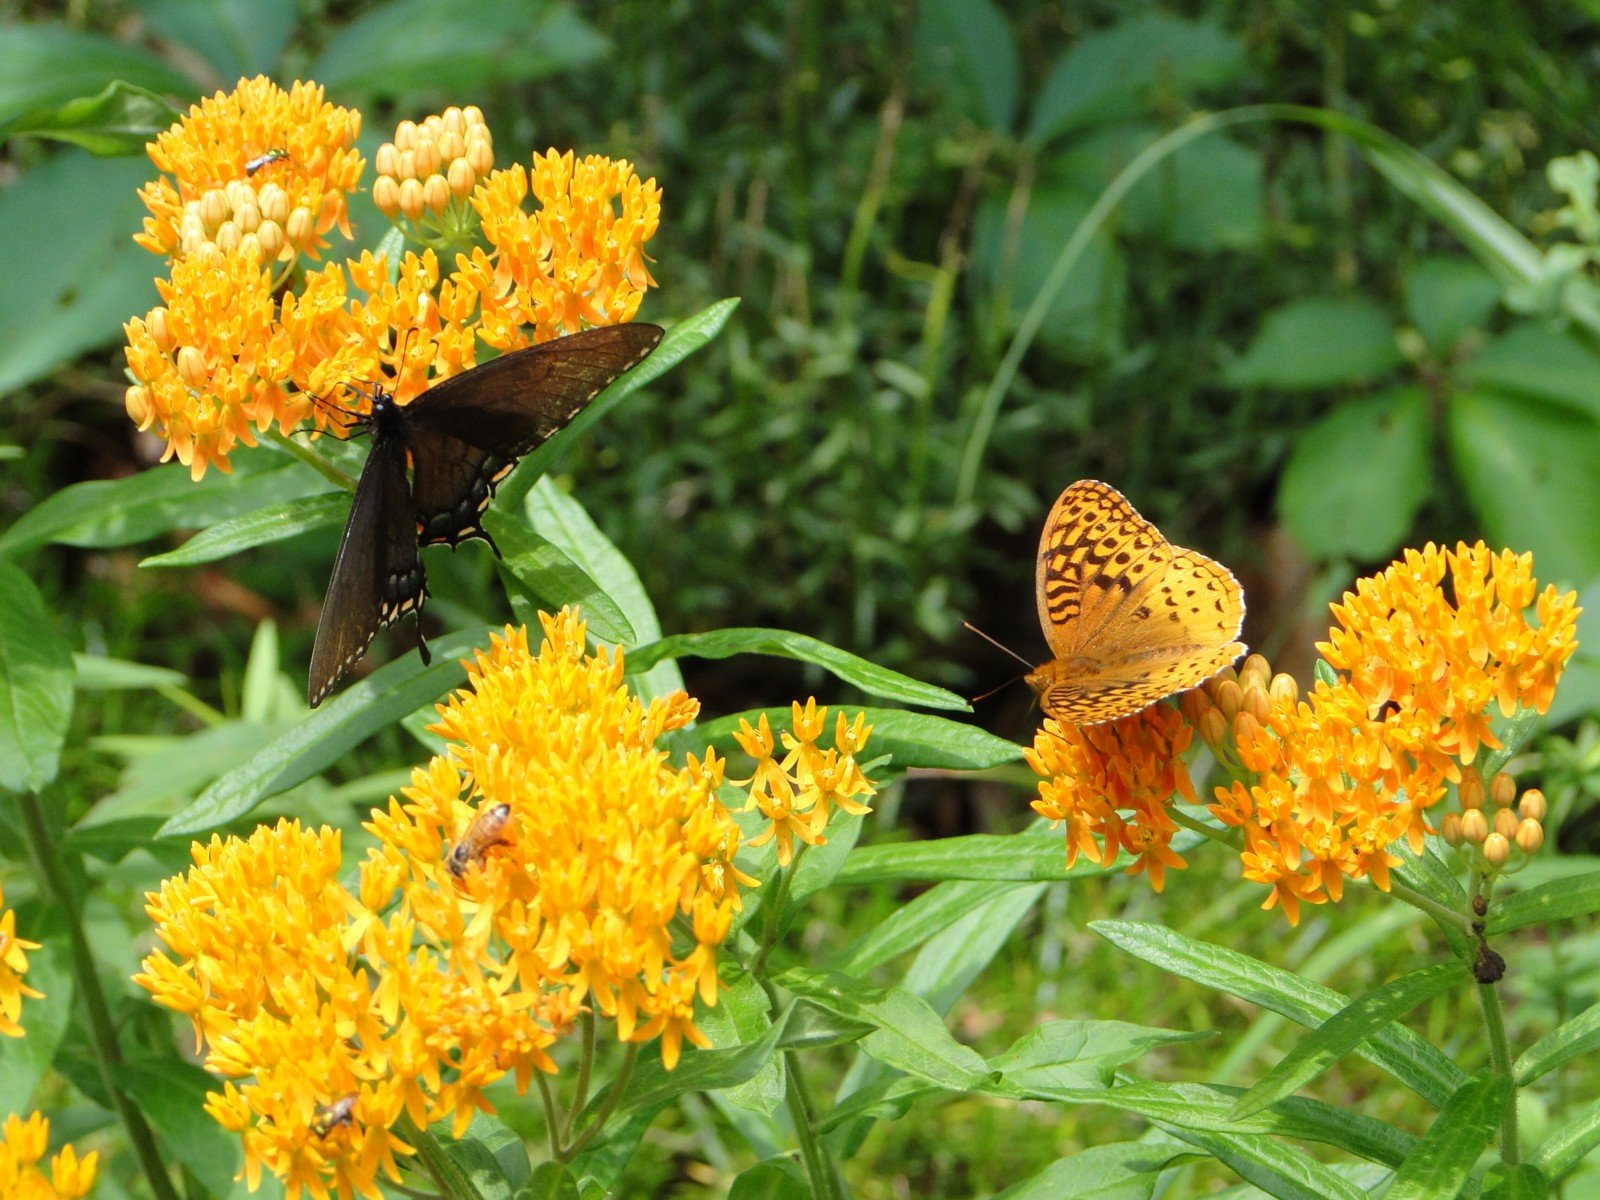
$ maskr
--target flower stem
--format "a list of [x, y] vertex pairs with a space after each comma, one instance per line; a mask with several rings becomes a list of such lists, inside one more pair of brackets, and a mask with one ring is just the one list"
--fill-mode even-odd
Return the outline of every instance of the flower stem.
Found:
[[589, 1125], [560, 1155], [559, 1160], [564, 1163], [569, 1162], [585, 1149], [601, 1131], [615, 1108], [625, 1089], [638, 1055], [638, 1043], [631, 1042], [626, 1045], [623, 1061], [602, 1105]]
[[1201, 834], [1211, 840], [1234, 849], [1233, 839], [1226, 834], [1182, 812], [1176, 804], [1167, 806], [1166, 812], [1178, 825]]
[[549, 1082], [543, 1071], [535, 1070], [535, 1077], [545, 1112], [551, 1160], [557, 1162], [563, 1161], [563, 1152], [561, 1144], [563, 1129], [569, 1129], [579, 1106], [575, 1104], [565, 1123], [561, 1121]]
[[586, 1008], [582, 1015], [582, 1056], [580, 1061], [575, 1094], [562, 1131], [562, 1137], [570, 1139], [577, 1118], [587, 1101], [596, 1047], [596, 1025], [593, 1010]]
[[1477, 984], [1480, 1001], [1483, 1008], [1490, 1042], [1492, 1064], [1496, 1073], [1511, 1079], [1512, 1085], [1500, 1131], [1501, 1157], [1505, 1165], [1514, 1166], [1520, 1163], [1520, 1143], [1518, 1127], [1518, 1097], [1500, 999], [1496, 984]]
[[1392, 878], [1389, 882], [1389, 892], [1397, 898], [1426, 913], [1442, 924], [1448, 924], [1470, 932], [1473, 922], [1469, 916], [1440, 903]]
[[841, 1194], [834, 1166], [815, 1128], [814, 1107], [805, 1080], [797, 1051], [784, 1051], [786, 1086], [785, 1100], [797, 1137], [813, 1195], [820, 1200], [840, 1200]]
[[306, 464], [335, 485], [347, 491], [355, 491], [356, 479], [332, 463], [324, 456], [311, 447], [296, 441], [276, 429], [267, 431], [266, 437], [283, 450]]
[[179, 1200], [150, 1129], [141, 1112], [121, 1090], [119, 1075], [123, 1059], [107, 1001], [100, 983], [93, 952], [84, 929], [77, 891], [48, 829], [36, 795], [29, 793], [19, 797], [25, 837], [46, 890], [66, 920], [71, 946], [74, 978], [85, 1012], [87, 1027], [102, 1081], [128, 1136], [156, 1200]]

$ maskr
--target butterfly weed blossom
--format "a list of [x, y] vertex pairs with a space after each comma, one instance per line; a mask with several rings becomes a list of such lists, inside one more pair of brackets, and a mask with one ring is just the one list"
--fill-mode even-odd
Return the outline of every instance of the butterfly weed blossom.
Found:
[[[1451, 845], [1473, 847], [1480, 869], [1497, 870], [1517, 851], [1529, 855], [1542, 844], [1543, 796], [1531, 791], [1518, 803], [1510, 776], [1497, 776], [1494, 820], [1485, 815], [1485, 786], [1473, 765], [1482, 751], [1501, 748], [1491, 720], [1525, 710], [1547, 712], [1564, 666], [1576, 648], [1577, 597], [1534, 583], [1531, 557], [1460, 544], [1451, 551], [1430, 544], [1365, 580], [1333, 607], [1335, 625], [1319, 648], [1331, 670], [1306, 692], [1254, 654], [1236, 674], [1229, 670], [1182, 698], [1181, 711], [1235, 778], [1217, 789], [1209, 811], [1226, 827], [1238, 831], [1243, 876], [1271, 889], [1263, 907], [1278, 907], [1295, 923], [1301, 906], [1339, 900], [1346, 880], [1365, 878], [1387, 891], [1390, 871], [1402, 861], [1389, 848], [1402, 839], [1419, 851], [1427, 834], [1440, 831]], [[1096, 846], [1090, 836], [1120, 829], [1127, 809], [1169, 838], [1176, 826], [1143, 818], [1149, 806], [1184, 791], [1178, 758], [1189, 738], [1141, 739], [1132, 724], [1142, 720], [1176, 730], [1177, 712], [1118, 721], [1095, 742], [1099, 755], [1082, 748], [1099, 729], [1045, 728], [1028, 760], [1041, 775], [1039, 811], [1068, 824], [1069, 856]], [[1461, 807], [1434, 827], [1427, 815], [1455, 789]], [[1126, 779], [1151, 781], [1141, 800], [1129, 800]], [[1166, 754], [1174, 774], [1160, 770]]]
[[23, 979], [28, 969], [27, 952], [39, 948], [39, 944], [18, 937], [15, 930], [15, 912], [4, 907], [4, 894], [0, 892], [0, 1036], [21, 1037], [24, 1031], [20, 1023], [23, 998], [42, 998], [43, 994], [27, 985]]
[[[351, 238], [346, 197], [358, 187], [366, 164], [354, 147], [361, 114], [326, 103], [320, 88], [299, 82], [288, 90], [256, 77], [196, 105], [147, 149], [161, 176], [139, 193], [150, 211], [138, 244], [169, 259], [168, 277], [157, 282], [162, 304], [126, 324], [130, 418], [166, 441], [163, 459], [177, 458], [199, 480], [210, 467], [228, 471], [233, 450], [275, 427], [284, 434], [309, 419], [342, 437], [371, 400], [345, 386], [381, 387], [403, 404], [434, 383], [476, 366], [480, 344], [506, 353], [588, 327], [629, 321], [653, 281], [643, 248], [659, 226], [661, 191], [624, 160], [548, 152], [526, 168], [493, 169], [493, 142], [476, 108], [458, 108], [401, 126], [380, 151], [374, 200], [422, 248], [387, 257], [336, 253]], [[538, 209], [523, 210], [530, 183]]]
[[47, 1175], [41, 1166], [48, 1149], [50, 1123], [42, 1114], [35, 1112], [25, 1118], [13, 1113], [0, 1126], [0, 1196], [12, 1200], [78, 1200], [92, 1189], [97, 1170], [98, 1152], [91, 1151], [80, 1158], [72, 1145], [66, 1145], [51, 1159]]

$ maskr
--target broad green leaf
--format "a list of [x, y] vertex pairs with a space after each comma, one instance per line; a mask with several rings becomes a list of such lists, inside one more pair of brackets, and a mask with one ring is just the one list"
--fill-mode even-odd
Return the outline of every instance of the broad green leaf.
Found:
[[[42, 377], [87, 351], [122, 339], [122, 324], [131, 314], [142, 314], [159, 301], [153, 280], [167, 270], [163, 261], [134, 244], [131, 236], [145, 212], [135, 190], [155, 173], [149, 163], [131, 159], [98, 159], [76, 150], [49, 156], [0, 192], [0, 244], [6, 248], [7, 278], [18, 282], [0, 290], [0, 397]], [[29, 43], [38, 27], [0, 28], [0, 98], [19, 75], [52, 82], [49, 62], [36, 62], [18, 42]], [[102, 87], [114, 72], [60, 95], [63, 100]]]
[[482, 1200], [511, 1200], [532, 1182], [532, 1173], [526, 1148], [520, 1136], [493, 1115], [477, 1112], [463, 1137], [454, 1137], [450, 1121], [439, 1122], [430, 1127], [440, 1145]]
[[530, 1179], [516, 1195], [516, 1200], [579, 1200], [580, 1194], [577, 1181], [567, 1167], [558, 1163], [547, 1161], [534, 1166]]
[[566, 449], [626, 398], [668, 372], [719, 336], [741, 301], [737, 298], [725, 298], [667, 329], [659, 345], [640, 365], [613, 383], [580, 412], [561, 434], [538, 447], [523, 459], [516, 473], [499, 491], [503, 497], [520, 498], [519, 480], [526, 478], [531, 482], [554, 467]]
[[[717, 1005], [697, 1012], [696, 1023], [715, 1048], [728, 1048], [761, 1040], [772, 1025], [768, 997], [751, 974], [741, 972], [728, 986], [719, 991]], [[749, 1081], [725, 1089], [723, 1093], [728, 1102], [745, 1109], [771, 1114], [784, 1102], [785, 1080], [782, 1058], [774, 1054]], [[791, 1017], [785, 1028], [792, 1034], [795, 1020]]]
[[[1037, 828], [1013, 835], [974, 835], [908, 843], [880, 843], [858, 849], [846, 863], [834, 883], [842, 886], [889, 881], [909, 880], [922, 882], [952, 880], [1027, 882], [1045, 882], [1098, 876], [1127, 868], [1132, 859], [1124, 854], [1107, 864], [1098, 864], [1082, 856], [1068, 869], [1064, 841], [1059, 831]], [[1173, 841], [1179, 851], [1192, 846], [1201, 835], [1184, 833]]]
[[1457, 377], [1468, 390], [1487, 391], [1545, 402], [1594, 419], [1600, 419], [1600, 361], [1567, 331], [1532, 321], [1520, 321], [1461, 364]]
[[821, 666], [839, 678], [874, 696], [930, 707], [968, 711], [967, 703], [951, 691], [913, 679], [804, 634], [768, 628], [726, 628], [702, 633], [674, 635], [632, 649], [626, 658], [629, 674], [643, 671], [666, 659], [685, 656], [718, 659], [744, 654], [760, 654], [789, 658]]
[[875, 1026], [869, 1021], [846, 1017], [801, 998], [794, 1001], [788, 1010], [788, 1020], [778, 1046], [782, 1049], [817, 1049], [856, 1042], [874, 1030]]
[[455, 633], [432, 644], [434, 664], [425, 668], [411, 652], [346, 688], [251, 758], [220, 779], [162, 827], [159, 836], [171, 838], [201, 834], [244, 816], [263, 801], [315, 776], [356, 745], [422, 705], [465, 682], [465, 671], [458, 660], [487, 643], [487, 633], [481, 631]]
[[791, 1158], [766, 1160], [742, 1172], [733, 1182], [728, 1192], [727, 1200], [811, 1200], [812, 1192], [803, 1168]]
[[1241, 43], [1219, 24], [1150, 12], [1128, 18], [1112, 26], [1081, 35], [1057, 61], [1039, 89], [1027, 130], [1030, 140], [1040, 142], [1096, 124], [1142, 115], [1148, 94], [1156, 90], [1181, 96], [1234, 79], [1247, 64]]
[[273, 73], [295, 27], [296, 0], [135, 0], [135, 5], [155, 32], [202, 55], [225, 87], [240, 78]]
[[832, 1133], [844, 1125], [895, 1121], [904, 1116], [917, 1101], [928, 1096], [948, 1094], [948, 1089], [899, 1074], [892, 1074], [880, 1067], [881, 1075], [868, 1084], [850, 1093], [828, 1111], [820, 1126], [821, 1132]]
[[1506, 1076], [1474, 1077], [1454, 1093], [1400, 1167], [1385, 1200], [1452, 1200], [1459, 1195], [1479, 1156], [1500, 1127], [1514, 1085]]
[[1540, 581], [1571, 584], [1584, 583], [1600, 574], [1600, 482], [1593, 466], [1600, 458], [1600, 423], [1538, 401], [1484, 391], [1455, 393], [1448, 401], [1448, 429], [1453, 466], [1492, 543], [1532, 553]]
[[182, 673], [171, 669], [97, 655], [74, 653], [72, 657], [75, 673], [75, 688], [80, 691], [124, 690], [183, 686], [188, 681]]
[[38, 792], [55, 778], [73, 706], [73, 661], [69, 645], [59, 634], [36, 586], [20, 569], [0, 559], [0, 788], [16, 792]]
[[1320, 420], [1300, 432], [1279, 484], [1278, 509], [1291, 534], [1307, 554], [1320, 559], [1380, 560], [1391, 554], [1404, 540], [1429, 489], [1432, 435], [1428, 396], [1419, 389], [1403, 388], [1341, 402]]
[[1550, 1183], [1537, 1167], [1527, 1164], [1521, 1164], [1512, 1167], [1498, 1166], [1489, 1173], [1503, 1172], [1500, 1178], [1487, 1186], [1483, 1193], [1484, 1200], [1547, 1200], [1550, 1195]]
[[1527, 1086], [1557, 1068], [1600, 1047], [1600, 1001], [1545, 1034], [1519, 1056], [1514, 1065], [1514, 1076], [1519, 1086]]
[[[1184, 146], [1153, 171], [1128, 197], [1126, 219], [1129, 234], [1148, 234], [1178, 248], [1209, 253], [1224, 249], [1246, 249], [1259, 244], [1266, 230], [1262, 158], [1258, 151], [1220, 135]], [[1157, 139], [1160, 130], [1143, 131], [1142, 141], [1145, 145]], [[1125, 153], [1115, 164], [1119, 168], [1129, 155]], [[1115, 172], [1107, 169], [1106, 179]]]
[[1467, 970], [1459, 961], [1450, 961], [1423, 968], [1389, 982], [1356, 999], [1304, 1037], [1248, 1091], [1229, 1115], [1238, 1120], [1261, 1111], [1283, 1097], [1289, 1096], [1372, 1036], [1424, 1001], [1468, 982]]
[[1547, 1133], [1545, 1139], [1530, 1159], [1550, 1180], [1559, 1180], [1579, 1165], [1600, 1143], [1600, 1099], [1583, 1105], [1570, 1113]]
[[953, 1039], [943, 1020], [926, 1001], [901, 988], [877, 989], [835, 973], [796, 968], [778, 974], [775, 984], [847, 1019], [871, 1023], [877, 1028], [858, 1043], [865, 1052], [880, 1063], [914, 1077], [950, 1090], [966, 1090], [984, 1075], [988, 1067], [980, 1055]]
[[1498, 934], [1600, 911], [1600, 872], [1594, 872], [1573, 878], [1553, 880], [1527, 890], [1514, 893], [1493, 902], [1488, 918], [1488, 933]]
[[996, 1194], [992, 1200], [1149, 1200], [1162, 1172], [1188, 1158], [1199, 1156], [1182, 1142], [1155, 1142], [1139, 1141], [1094, 1146], [1058, 1160], [1037, 1174]]
[[803, 855], [797, 856], [785, 906], [781, 915], [780, 930], [786, 930], [803, 909], [807, 899], [832, 883], [859, 840], [863, 823], [863, 815], [836, 812], [825, 828], [825, 840], [822, 844], [806, 847]]
[[[618, 604], [639, 641], [653, 641], [661, 637], [661, 627], [654, 606], [631, 563], [602, 532], [578, 500], [558, 488], [548, 477], [542, 477], [525, 498], [524, 510], [533, 529], [561, 549], [598, 584], [600, 588]], [[659, 663], [633, 683], [646, 698], [666, 694], [683, 688], [683, 678], [675, 663]]]
[[[635, 1067], [624, 1094], [615, 1111], [620, 1114], [650, 1110], [675, 1097], [691, 1091], [708, 1091], [738, 1086], [754, 1078], [775, 1053], [785, 1022], [780, 1019], [754, 1041], [724, 1049], [698, 1049], [686, 1046], [676, 1067], [669, 1071], [657, 1058], [641, 1061]], [[603, 1092], [591, 1102], [586, 1114], [605, 1101]]]
[[1249, 1183], [1279, 1200], [1371, 1200], [1367, 1193], [1333, 1170], [1300, 1151], [1284, 1145], [1265, 1135], [1224, 1133], [1184, 1128], [1172, 1129], [1180, 1139], [1202, 1148]]
[[553, 543], [532, 530], [516, 516], [493, 510], [486, 514], [486, 526], [500, 548], [502, 558], [498, 566], [509, 587], [519, 591], [533, 605], [552, 614], [567, 604], [576, 605], [595, 639], [623, 645], [633, 644], [637, 636], [621, 608], [586, 572]]
[[917, 948], [971, 912], [1010, 892], [1031, 889], [1031, 884], [993, 883], [956, 881], [939, 884], [896, 908], [884, 919], [829, 963], [830, 967], [847, 975], [860, 976], [900, 955]]
[[1293, 301], [1269, 313], [1247, 351], [1223, 373], [1227, 383], [1239, 387], [1265, 387], [1281, 389], [1320, 389], [1369, 381], [1390, 371], [1401, 362], [1392, 321], [1379, 305], [1363, 297], [1316, 298]]
[[139, 565], [146, 568], [186, 566], [219, 560], [251, 548], [283, 540], [314, 529], [340, 527], [347, 518], [351, 500], [349, 493], [340, 490], [298, 498], [252, 511], [202, 530], [176, 549], [144, 558]]
[[1004, 892], [936, 934], [919, 952], [901, 980], [900, 987], [927, 1002], [941, 1016], [948, 1014], [962, 995], [998, 955], [1014, 931], [1023, 923], [1046, 890], [1046, 884], [1040, 883]]
[[1143, 1057], [1149, 1050], [1176, 1043], [1212, 1037], [1211, 1031], [1174, 1031], [1113, 1020], [1051, 1020], [1031, 1030], [1001, 1054], [989, 1060], [990, 1070], [1000, 1073], [1000, 1079], [988, 1086], [1000, 1092], [1014, 1093], [1045, 1088], [1109, 1088], [1119, 1067]]
[[306, 75], [337, 92], [375, 97], [393, 97], [421, 91], [457, 93], [504, 84], [530, 82], [593, 64], [605, 56], [610, 44], [568, 4], [545, 1], [530, 3], [496, 2], [477, 6], [470, 20], [461, 20], [461, 9], [450, 0], [398, 0], [370, 9], [338, 29]]
[[[1161, 926], [1135, 922], [1093, 921], [1089, 928], [1121, 948], [1163, 970], [1267, 1008], [1308, 1027], [1318, 1027], [1350, 1003], [1341, 993], [1227, 948], [1197, 941]], [[1379, 1029], [1355, 1052], [1396, 1077], [1432, 1105], [1441, 1106], [1467, 1078], [1460, 1068], [1412, 1031], [1398, 1025]]]
[[21, 1022], [26, 1032], [23, 1037], [0, 1037], [0, 1122], [13, 1113], [22, 1118], [35, 1109], [34, 1094], [50, 1067], [74, 1013], [75, 980], [71, 968], [71, 949], [65, 933], [41, 933], [25, 926], [17, 930], [18, 935], [41, 943], [39, 949], [26, 952], [27, 965], [26, 985], [43, 994], [43, 998], [24, 998]]
[[212, 469], [200, 482], [193, 481], [187, 468], [170, 463], [116, 480], [83, 482], [62, 489], [19, 519], [0, 539], [0, 554], [16, 554], [51, 542], [89, 548], [103, 548], [137, 543], [174, 529], [202, 528], [253, 510], [325, 491], [327, 483], [311, 469], [295, 464], [262, 470], [237, 470], [231, 476]]
[[[840, 705], [834, 709], [853, 718], [857, 712], [864, 714], [872, 730], [867, 746], [867, 757], [890, 755], [894, 769], [985, 770], [1022, 759], [1022, 748], [1013, 742], [989, 733], [978, 726], [933, 715], [902, 710]], [[705, 746], [713, 746], [722, 754], [743, 754], [733, 736], [743, 721], [755, 727], [763, 714], [774, 731], [792, 728], [792, 709], [788, 706], [749, 710], [697, 724], [691, 729], [674, 732], [671, 743], [676, 751], [702, 754]], [[830, 713], [829, 739], [835, 717]]]
[[248, 1194], [243, 1182], [234, 1182], [244, 1163], [240, 1139], [220, 1126], [203, 1111], [207, 1094], [220, 1089], [214, 1079], [199, 1067], [174, 1057], [160, 1060], [146, 1059], [118, 1066], [115, 1078], [164, 1142], [172, 1158], [204, 1185], [214, 1197], [242, 1197]]
[[1481, 326], [1497, 307], [1502, 289], [1496, 278], [1472, 259], [1460, 255], [1446, 256], [1425, 257], [1418, 265], [1407, 284], [1405, 300], [1406, 314], [1436, 355], [1445, 355], [1466, 330]]
[[92, 96], [78, 97], [56, 107], [40, 109], [17, 117], [1, 132], [0, 136], [35, 136], [75, 144], [98, 156], [125, 156], [143, 154], [145, 146], [177, 120], [178, 112], [161, 95], [117, 79]]
[[992, 130], [1002, 132], [1011, 129], [1016, 120], [1020, 94], [1021, 65], [1012, 30], [1003, 11], [990, 0], [924, 0], [918, 6], [914, 42], [915, 68], [923, 85], [947, 95], [962, 114]]
[[[0, 138], [10, 135], [10, 123], [27, 114], [98, 92], [114, 79], [151, 91], [189, 97], [196, 91], [196, 83], [143, 49], [102, 36], [48, 23], [14, 23], [0, 29]], [[147, 163], [142, 170], [154, 174]]]

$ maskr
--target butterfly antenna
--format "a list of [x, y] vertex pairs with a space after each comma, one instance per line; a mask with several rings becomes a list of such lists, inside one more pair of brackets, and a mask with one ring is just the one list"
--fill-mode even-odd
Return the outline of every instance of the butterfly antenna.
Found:
[[1024, 676], [1018, 676], [1007, 680], [979, 695], [969, 698], [968, 704], [976, 704], [994, 695], [1024, 678]]
[[965, 628], [983, 639], [1029, 668], [1030, 673], [1034, 668], [1034, 664], [997, 640], [993, 637], [966, 621], [961, 622]]

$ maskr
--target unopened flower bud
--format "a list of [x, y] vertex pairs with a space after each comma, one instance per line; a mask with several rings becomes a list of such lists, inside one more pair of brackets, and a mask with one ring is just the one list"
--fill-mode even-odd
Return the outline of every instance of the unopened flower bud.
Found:
[[272, 221], [281, 225], [288, 217], [291, 207], [291, 200], [286, 190], [276, 183], [267, 183], [260, 191], [255, 202], [263, 219]]
[[416, 154], [415, 150], [409, 149], [399, 152], [396, 176], [403, 184], [406, 180], [419, 179], [419, 173], [417, 169]]
[[285, 245], [285, 236], [282, 226], [271, 220], [264, 220], [254, 235], [258, 240], [263, 257], [263, 262], [271, 262], [277, 260]]
[[401, 182], [399, 190], [399, 208], [411, 220], [418, 220], [426, 210], [425, 199], [421, 182], [413, 178], [406, 178]]
[[1246, 688], [1253, 683], [1265, 688], [1271, 679], [1271, 665], [1264, 656], [1258, 653], [1252, 653], [1246, 658], [1239, 671], [1240, 686]]
[[1226, 720], [1231, 723], [1241, 710], [1243, 705], [1243, 692], [1239, 683], [1233, 680], [1225, 680], [1217, 686], [1214, 696], [1214, 702]]
[[397, 176], [399, 168], [399, 152], [393, 143], [386, 142], [380, 146], [375, 156], [374, 163], [375, 170], [378, 176], [393, 178]]
[[1261, 725], [1249, 711], [1241, 711], [1232, 723], [1236, 743], [1245, 744], [1251, 743], [1260, 737], [1262, 732]]
[[1205, 712], [1198, 723], [1197, 728], [1203, 740], [1208, 745], [1214, 748], [1221, 746], [1227, 738], [1228, 723], [1219, 710], [1211, 706]]
[[1207, 708], [1211, 707], [1210, 702], [1202, 689], [1194, 688], [1180, 694], [1178, 703], [1180, 711], [1189, 724], [1196, 725]]
[[1243, 694], [1242, 711], [1250, 714], [1259, 722], [1265, 724], [1271, 712], [1271, 703], [1267, 693], [1261, 684], [1253, 681]]
[[225, 222], [217, 229], [214, 240], [219, 249], [226, 254], [232, 254], [238, 252], [240, 239], [240, 231], [237, 225], [230, 220]]
[[132, 385], [125, 392], [125, 406], [130, 417], [141, 431], [147, 429], [153, 420], [153, 414], [150, 402], [148, 389], [140, 385]]
[[403, 152], [414, 147], [417, 134], [417, 125], [412, 120], [403, 120], [396, 127], [393, 143], [399, 151]]
[[437, 174], [442, 166], [443, 159], [437, 144], [432, 138], [420, 139], [414, 152], [414, 164], [418, 176], [424, 178]]
[[1540, 821], [1529, 818], [1521, 821], [1518, 825], [1514, 840], [1519, 850], [1528, 855], [1535, 854], [1542, 847], [1544, 840], [1544, 830]]
[[1496, 810], [1493, 822], [1493, 830], [1505, 836], [1508, 840], [1515, 837], [1519, 822], [1519, 818], [1513, 810], [1508, 808]]
[[428, 177], [423, 186], [424, 199], [427, 209], [436, 213], [443, 213], [449, 206], [453, 197], [448, 183], [442, 175], [433, 174]]
[[1522, 794], [1518, 806], [1519, 815], [1524, 818], [1540, 822], [1544, 820], [1547, 814], [1547, 805], [1545, 797], [1540, 789], [1530, 789]]
[[1287, 709], [1297, 704], [1299, 697], [1298, 682], [1291, 676], [1285, 673], [1279, 673], [1272, 678], [1269, 688], [1269, 695], [1274, 705]]
[[1461, 845], [1464, 839], [1461, 814], [1457, 812], [1452, 811], [1446, 813], [1440, 821], [1440, 835], [1447, 844], [1453, 847], [1457, 847]]
[[481, 109], [475, 105], [468, 105], [462, 109], [463, 118], [467, 127], [485, 127], [485, 122]]
[[242, 233], [252, 233], [259, 227], [262, 217], [253, 199], [248, 203], [236, 208], [233, 221]]
[[466, 146], [465, 138], [461, 132], [446, 129], [441, 135], [438, 141], [438, 148], [443, 160], [449, 162], [461, 157], [465, 154]]
[[397, 216], [400, 210], [400, 186], [392, 176], [380, 175], [373, 183], [372, 195], [375, 205], [384, 216], [392, 220]]
[[441, 122], [445, 130], [458, 135], [464, 132], [467, 126], [462, 109], [456, 106], [450, 106], [444, 110], [440, 116]]
[[242, 256], [250, 258], [259, 263], [263, 261], [263, 246], [255, 232], [244, 233], [240, 238], [237, 252]]
[[158, 306], [149, 311], [145, 319], [145, 327], [158, 348], [167, 354], [172, 350], [175, 340], [170, 330], [168, 310], [163, 306]]
[[1480, 845], [1484, 842], [1489, 833], [1489, 824], [1481, 809], [1469, 809], [1461, 814], [1461, 832], [1465, 841], [1473, 844]]
[[1492, 832], [1484, 839], [1483, 850], [1484, 857], [1490, 865], [1497, 867], [1505, 865], [1510, 856], [1511, 845], [1510, 840], [1500, 833]]
[[231, 206], [225, 192], [218, 187], [206, 192], [199, 200], [199, 212], [207, 230], [215, 230], [225, 222], [231, 214]]
[[1516, 795], [1516, 787], [1514, 779], [1507, 773], [1502, 771], [1497, 773], [1490, 782], [1489, 789], [1489, 794], [1495, 805], [1501, 808], [1508, 808], [1514, 803]]
[[464, 157], [456, 157], [449, 164], [447, 179], [451, 193], [458, 199], [464, 199], [470, 195], [477, 182], [476, 174]]
[[193, 346], [183, 346], [178, 351], [176, 363], [179, 374], [190, 387], [199, 388], [207, 383], [209, 374], [203, 353]]
[[1458, 786], [1458, 796], [1460, 805], [1463, 810], [1480, 810], [1484, 807], [1485, 791], [1481, 777], [1475, 769], [1469, 767], [1463, 771], [1461, 780]]
[[298, 250], [308, 246], [315, 240], [316, 226], [315, 214], [307, 207], [301, 204], [292, 210], [285, 225], [285, 231], [288, 243]]
[[478, 176], [487, 175], [493, 168], [494, 159], [492, 145], [488, 137], [476, 139], [469, 138], [465, 154], [466, 160]]

